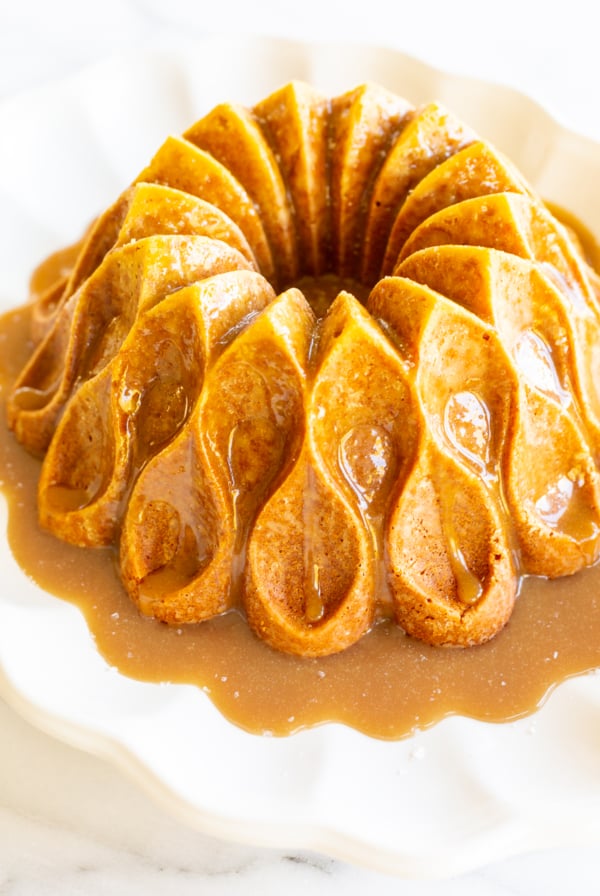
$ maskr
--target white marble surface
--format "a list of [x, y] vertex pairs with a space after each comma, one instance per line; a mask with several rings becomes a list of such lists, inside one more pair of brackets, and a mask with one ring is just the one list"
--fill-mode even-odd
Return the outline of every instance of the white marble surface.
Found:
[[[51, 739], [22, 720], [10, 707], [0, 701], [0, 894], [149, 894], [167, 891], [174, 894], [300, 893], [309, 885], [313, 894], [401, 893], [410, 896], [490, 896], [530, 894], [598, 893], [600, 866], [595, 846], [552, 850], [509, 859], [453, 880], [437, 882], [404, 882], [315, 855], [251, 849], [206, 838], [174, 819], [109, 764]], [[565, 4], [504, 0], [501, 13], [480, 2], [401, 4], [369, 0], [366, 11], [348, 13], [349, 4], [333, 0], [327, 5], [311, 0], [289, 7], [283, 2], [203, 4], [192, 0], [105, 0], [97, 4], [38, 0], [0, 0], [0, 98], [73, 73], [88, 63], [131, 47], [176, 46], [179, 40], [233, 27], [237, 32], [317, 39], [363, 40], [403, 49], [448, 69], [511, 84], [535, 96], [567, 124], [600, 140], [600, 107], [597, 96], [600, 72], [599, 32], [590, 19], [592, 4], [578, 0]]]

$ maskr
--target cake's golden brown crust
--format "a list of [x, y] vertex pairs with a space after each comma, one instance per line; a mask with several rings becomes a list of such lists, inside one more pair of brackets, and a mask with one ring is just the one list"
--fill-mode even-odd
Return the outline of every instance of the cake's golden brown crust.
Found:
[[267, 279], [272, 280], [276, 276], [272, 248], [269, 244], [259, 212], [244, 188], [224, 165], [208, 153], [181, 137], [170, 136], [154, 156], [149, 165], [138, 177], [137, 182], [160, 183], [202, 199], [221, 210], [239, 227], [248, 243], [261, 272]]
[[292, 204], [300, 266], [306, 275], [320, 276], [330, 270], [331, 230], [329, 195], [322, 185], [327, 184], [330, 104], [328, 100], [308, 85], [293, 81], [254, 106], [254, 112], [275, 155]]
[[414, 109], [406, 115], [404, 127], [388, 152], [377, 175], [369, 208], [362, 252], [362, 280], [372, 284], [384, 273], [383, 265], [389, 238], [395, 220], [405, 201], [421, 180], [447, 158], [476, 139], [476, 134], [435, 102], [419, 110]]
[[129, 243], [110, 252], [90, 276], [62, 307], [45, 339], [40, 343], [16, 383], [7, 405], [9, 421], [21, 441], [32, 453], [43, 454], [48, 447], [60, 415], [77, 385], [101, 370], [118, 351], [137, 317], [173, 291], [217, 273], [248, 268], [250, 263], [237, 251], [218, 241], [202, 236], [156, 236]]
[[[173, 623], [196, 621], [226, 610], [235, 600], [236, 565], [244, 563], [245, 544], [252, 521], [294, 454], [298, 419], [302, 411], [303, 381], [313, 322], [312, 314], [300, 291], [289, 290], [272, 301], [224, 351], [206, 375], [205, 383], [186, 426], [140, 474], [124, 515], [121, 548], [121, 566], [126, 586], [143, 611]], [[249, 289], [240, 283], [241, 292]]]
[[67, 406], [48, 451], [39, 484], [38, 497], [41, 523], [60, 537], [78, 544], [109, 544], [114, 541], [133, 469], [140, 469], [171, 440], [185, 422], [202, 389], [204, 376], [243, 317], [261, 311], [275, 296], [260, 274], [238, 271], [208, 278], [168, 296], [133, 325], [120, 350], [98, 374], [82, 384]]
[[378, 619], [393, 617], [409, 634], [434, 644], [469, 646], [492, 638], [509, 619], [522, 574], [566, 575], [595, 560], [600, 552], [600, 489], [596, 460], [600, 454], [600, 282], [567, 230], [554, 218], [512, 164], [438, 104], [417, 108], [376, 85], [364, 85], [331, 100], [304, 84], [292, 82], [249, 109], [222, 103], [180, 137], [168, 137], [144, 171], [88, 231], [71, 272], [38, 299], [33, 318], [34, 351], [8, 399], [8, 417], [17, 436], [30, 451], [45, 455], [38, 492], [41, 523], [62, 538], [81, 545], [118, 544], [123, 583], [141, 611], [173, 624], [196, 622], [241, 606], [256, 633], [277, 649], [312, 657], [352, 646]]
[[299, 262], [291, 207], [283, 178], [275, 156], [254, 115], [244, 108], [230, 104], [222, 104], [190, 128], [185, 135], [186, 139], [218, 160], [245, 190], [258, 213], [265, 230], [265, 235], [272, 252], [274, 267], [273, 281], [280, 287], [297, 279], [299, 272]]

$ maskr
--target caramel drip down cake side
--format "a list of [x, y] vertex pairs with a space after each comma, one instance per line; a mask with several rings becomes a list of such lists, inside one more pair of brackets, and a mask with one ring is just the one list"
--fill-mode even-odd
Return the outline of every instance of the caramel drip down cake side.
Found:
[[65, 540], [80, 544], [113, 544], [131, 483], [148, 461], [168, 444], [185, 423], [197, 401], [206, 373], [240, 318], [260, 311], [274, 296], [264, 278], [253, 272], [240, 271], [211, 277], [176, 291], [137, 319], [119, 351], [100, 372], [83, 383], [67, 405], [42, 466], [38, 494], [41, 523]]
[[472, 310], [496, 329], [519, 389], [512, 426], [505, 439], [504, 498], [519, 545], [522, 569], [527, 572], [552, 577], [570, 573], [594, 561], [598, 548], [598, 474], [594, 458], [597, 451], [597, 393], [581, 370], [593, 371], [593, 360], [587, 356], [596, 346], [590, 342], [593, 308], [580, 316], [544, 274], [544, 268], [501, 251], [459, 246], [440, 246], [414, 253], [397, 269], [413, 279], [442, 290], [457, 303]]
[[348, 647], [368, 629], [388, 588], [380, 576], [383, 554], [382, 526], [389, 501], [398, 479], [415, 458], [418, 429], [411, 406], [412, 400], [402, 362], [380, 329], [354, 297], [342, 291], [334, 301], [325, 319], [314, 361], [314, 371], [305, 404], [304, 443], [292, 471], [263, 508], [252, 531], [248, 549], [246, 608], [251, 623], [270, 643], [308, 656]]
[[600, 282], [573, 239], [510, 161], [437, 102], [418, 107], [372, 83], [331, 98], [294, 81], [249, 108], [223, 102], [180, 136], [168, 136], [137, 178], [88, 229], [69, 270], [39, 296], [32, 313], [33, 352], [7, 398], [9, 426], [28, 451], [43, 457], [38, 493], [40, 523], [60, 538], [82, 546], [114, 545], [124, 587], [141, 612], [172, 624], [197, 623], [236, 607], [271, 647], [304, 656], [323, 656], [352, 646], [381, 619], [393, 619], [410, 635], [436, 645], [470, 646], [494, 638], [510, 617], [523, 575], [564, 576], [596, 561], [600, 550], [600, 497], [597, 462], [600, 452]]
[[368, 310], [388, 324], [406, 361], [410, 364], [415, 399], [425, 420], [418, 459], [388, 519], [385, 535], [390, 562], [397, 617], [405, 629], [431, 643], [473, 643], [488, 639], [508, 618], [517, 589], [510, 542], [499, 491], [504, 448], [516, 402], [516, 383], [494, 331], [474, 316], [430, 290], [398, 276], [382, 281], [370, 294]]
[[216, 273], [247, 268], [249, 264], [240, 253], [224, 244], [202, 236], [177, 235], [144, 238], [111, 251], [91, 275], [61, 308], [51, 329], [35, 350], [30, 360], [18, 378], [7, 404], [9, 423], [25, 446], [34, 453], [42, 454], [47, 450], [64, 407], [80, 384], [101, 370], [120, 349], [137, 316], [174, 290]]
[[235, 603], [243, 568], [248, 530], [256, 512], [294, 453], [302, 401], [302, 384], [314, 318], [300, 291], [290, 289], [275, 299], [230, 343], [207, 374], [195, 408], [174, 440], [140, 472], [127, 506], [121, 538], [121, 567], [125, 584], [143, 612], [173, 623], [196, 621], [223, 611]]

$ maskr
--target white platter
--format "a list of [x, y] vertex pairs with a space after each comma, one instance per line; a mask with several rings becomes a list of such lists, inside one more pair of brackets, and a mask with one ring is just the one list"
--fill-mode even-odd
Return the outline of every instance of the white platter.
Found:
[[[404, 877], [446, 877], [531, 848], [600, 842], [600, 676], [590, 675], [562, 684], [535, 716], [499, 726], [455, 717], [400, 742], [377, 741], [338, 725], [326, 725], [285, 738], [258, 737], [243, 732], [224, 720], [205, 695], [193, 687], [139, 683], [121, 676], [100, 658], [79, 611], [36, 587], [14, 562], [4, 536], [0, 542], [0, 692], [11, 704], [42, 729], [74, 745], [111, 759], [180, 817], [208, 834], [252, 844], [292, 849], [310, 849]], [[133, 179], [168, 132], [179, 132], [223, 98], [251, 104], [294, 76], [333, 94], [368, 80], [376, 81], [416, 103], [438, 98], [511, 156], [544, 197], [569, 208], [600, 234], [600, 146], [566, 131], [535, 103], [512, 90], [446, 74], [396, 52], [327, 45], [235, 39], [190, 44], [177, 53], [164, 52], [113, 59], [70, 80], [14, 98], [0, 106], [0, 310], [25, 301], [30, 271], [45, 255], [78, 237], [83, 227]], [[0, 531], [6, 531], [6, 507], [0, 501]]]

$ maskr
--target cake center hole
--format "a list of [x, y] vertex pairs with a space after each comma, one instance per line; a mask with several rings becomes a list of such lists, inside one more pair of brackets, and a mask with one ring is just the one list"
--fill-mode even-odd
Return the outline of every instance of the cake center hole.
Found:
[[290, 285], [299, 289], [304, 295], [318, 319], [323, 318], [338, 294], [342, 291], [349, 292], [363, 304], [365, 304], [371, 289], [356, 280], [342, 277], [334, 273], [328, 273], [317, 276], [304, 276]]

